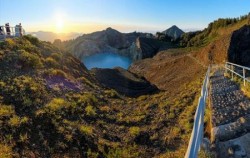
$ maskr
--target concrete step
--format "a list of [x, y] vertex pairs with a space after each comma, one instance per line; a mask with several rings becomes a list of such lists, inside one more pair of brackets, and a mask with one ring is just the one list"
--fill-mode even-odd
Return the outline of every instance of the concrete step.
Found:
[[212, 128], [211, 137], [211, 141], [214, 142], [215, 140], [220, 141], [228, 141], [228, 140], [237, 138], [250, 132], [250, 114], [241, 117], [235, 121], [230, 123], [218, 126]]
[[225, 77], [223, 71], [216, 71], [210, 79], [210, 89], [209, 94], [211, 113], [211, 121], [212, 125], [211, 136], [211, 142], [215, 144], [216, 152], [218, 157], [238, 158], [245, 157], [250, 157], [250, 100], [243, 93], [240, 88], [236, 83]]
[[220, 158], [250, 158], [250, 133], [248, 133], [240, 137], [230, 140], [222, 142], [220, 142], [219, 141], [217, 150], [218, 156]]

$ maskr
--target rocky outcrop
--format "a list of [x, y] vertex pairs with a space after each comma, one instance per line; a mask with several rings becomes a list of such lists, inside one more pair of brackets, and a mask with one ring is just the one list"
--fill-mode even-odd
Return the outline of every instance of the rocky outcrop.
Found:
[[122, 68], [106, 69], [102, 69], [94, 68], [96, 69], [91, 69], [91, 71], [95, 76], [98, 81], [106, 87], [114, 89], [120, 93], [126, 95], [126, 96], [135, 97], [142, 95], [149, 94], [151, 94], [158, 91], [158, 90], [155, 86], [150, 84], [150, 82], [149, 82], [144, 79], [137, 76]]
[[148, 33], [139, 33], [135, 32], [131, 33], [121, 33], [118, 31], [111, 28], [107, 28], [107, 29], [102, 31], [96, 32], [90, 34], [86, 34], [74, 40], [64, 42], [65, 48], [69, 51], [75, 56], [80, 59], [85, 56], [93, 55], [93, 54], [109, 52], [110, 53], [117, 53], [129, 57], [133, 60], [137, 60], [154, 56], [159, 50], [167, 49], [173, 47], [172, 43], [163, 42], [153, 38], [153, 35]]
[[248, 25], [246, 25], [244, 26], [238, 30], [234, 31], [232, 35], [230, 44], [228, 52], [228, 61], [242, 65], [249, 66], [250, 66], [250, 26]]
[[138, 48], [139, 54], [138, 52], [139, 57], [138, 59], [150, 58], [157, 54], [160, 51], [175, 47], [171, 43], [165, 42], [160, 41], [155, 39], [142, 37], [138, 37], [136, 41], [136, 47]]

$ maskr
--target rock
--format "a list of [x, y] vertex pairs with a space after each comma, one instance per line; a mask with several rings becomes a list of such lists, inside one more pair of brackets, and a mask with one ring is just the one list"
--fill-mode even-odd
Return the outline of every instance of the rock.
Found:
[[250, 44], [249, 46], [250, 40], [250, 26], [246, 25], [244, 26], [238, 30], [234, 31], [232, 35], [230, 44], [228, 52], [228, 59], [229, 61], [237, 64], [246, 66], [250, 66]]
[[202, 142], [201, 146], [205, 151], [209, 152], [210, 150], [210, 140], [207, 138], [203, 138], [203, 142]]
[[228, 154], [232, 156], [233, 154], [234, 156], [234, 151], [232, 147], [229, 147], [228, 150]]
[[173, 45], [169, 43], [156, 40], [156, 39], [142, 37], [138, 37], [136, 40], [136, 45], [138, 49], [138, 52], [137, 52], [141, 58], [137, 58], [139, 59], [143, 59], [152, 57], [158, 53], [160, 51], [165, 50], [169, 48], [173, 48]]

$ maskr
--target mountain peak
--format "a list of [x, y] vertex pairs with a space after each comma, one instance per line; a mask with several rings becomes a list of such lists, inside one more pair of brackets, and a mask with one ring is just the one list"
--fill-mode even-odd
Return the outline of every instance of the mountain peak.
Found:
[[120, 33], [120, 32], [110, 27], [108, 27], [105, 31], [108, 33], [117, 33], [115, 34], [119, 33]]
[[114, 29], [110, 27], [109, 27], [105, 29], [107, 30], [105, 31], [118, 31]]
[[167, 29], [172, 29], [181, 30], [183, 32], [178, 26], [174, 25], [169, 28]]
[[175, 25], [174, 25], [172, 26], [166, 30], [162, 32], [162, 33], [171, 37], [175, 39], [180, 38], [178, 37], [182, 37], [180, 36], [185, 32], [183, 31]]
[[107, 30], [115, 30], [113, 28], [109, 27], [107, 28], [105, 29]]

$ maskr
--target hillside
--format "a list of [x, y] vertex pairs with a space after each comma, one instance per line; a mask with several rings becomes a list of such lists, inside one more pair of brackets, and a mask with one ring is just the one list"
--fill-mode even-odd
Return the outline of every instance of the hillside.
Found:
[[[192, 52], [194, 57], [195, 57], [200, 61], [207, 65], [210, 64], [214, 64], [223, 63], [228, 60], [229, 54], [229, 49], [232, 45], [236, 44], [232, 36], [234, 32], [238, 30], [248, 23], [248, 18], [247, 16], [243, 16], [239, 18], [223, 19], [219, 19], [209, 24], [207, 28], [200, 32], [197, 32], [194, 36], [190, 36], [191, 38], [187, 40], [189, 41], [186, 46], [188, 51]], [[241, 40], [242, 44], [247, 44], [247, 40]], [[234, 60], [234, 61], [230, 60], [233, 62], [238, 62]], [[243, 35], [246, 36], [247, 38], [247, 35]], [[247, 34], [247, 32], [244, 33]], [[184, 36], [185, 38], [185, 33]]]
[[[6, 152], [7, 157], [13, 156], [22, 157], [33, 157], [33, 155], [40, 157], [47, 157], [50, 155], [60, 155], [60, 151], [66, 148], [73, 154], [85, 133], [91, 131], [90, 122], [86, 119], [82, 120], [83, 117], [88, 117], [88, 115], [83, 113], [85, 107], [91, 115], [97, 104], [93, 104], [98, 100], [95, 96], [99, 96], [101, 91], [94, 79], [87, 71], [84, 65], [70, 54], [60, 52], [56, 47], [46, 42], [42, 42], [35, 38], [30, 36], [25, 36], [22, 38], [8, 39], [0, 44], [0, 63], [1, 67], [0, 88], [0, 119], [1, 125], [0, 129], [1, 141], [1, 145], [5, 148], [0, 153], [3, 154]], [[89, 143], [91, 146], [93, 137], [89, 136]], [[81, 109], [72, 111], [76, 106]], [[70, 132], [74, 126], [74, 134]], [[71, 143], [76, 145], [70, 145]]]
[[[196, 95], [199, 89], [202, 80], [197, 75], [193, 82], [183, 82], [182, 86], [170, 93], [170, 91], [163, 92], [159, 91], [149, 95], [143, 95], [136, 98], [132, 98], [121, 95], [114, 90], [102, 87], [93, 74], [89, 72], [81, 62], [70, 54], [61, 51], [49, 43], [40, 41], [33, 37], [27, 35], [21, 38], [8, 39], [0, 44], [0, 73], [1, 71], [0, 82], [0, 153], [0, 157], [104, 157], [112, 157], [116, 156], [121, 157], [149, 157], [172, 154], [173, 155], [183, 155], [185, 150], [180, 150], [187, 147], [187, 141], [191, 131], [191, 125], [192, 114], [195, 110]], [[149, 84], [136, 76], [127, 72], [122, 72], [135, 81], [132, 82], [136, 87], [136, 82], [140, 80], [142, 86]], [[186, 91], [182, 91], [188, 87], [192, 87]], [[117, 78], [111, 78], [115, 82]], [[178, 127], [185, 127], [181, 129]]]
[[[250, 58], [249, 53], [250, 50], [249, 45], [249, 32], [250, 26], [246, 25], [249, 19], [245, 15], [240, 18], [224, 19], [219, 19], [209, 24], [207, 28], [202, 31], [195, 32], [189, 37], [190, 33], [186, 33], [181, 37], [181, 41], [186, 40], [187, 35], [189, 38], [186, 47], [184, 48], [171, 49], [159, 52], [157, 55], [152, 58], [138, 61], [135, 62], [130, 66], [129, 71], [143, 77], [153, 84], [157, 86], [160, 90], [165, 90], [169, 89], [173, 83], [178, 87], [181, 85], [183, 80], [193, 80], [192, 76], [194, 76], [202, 71], [203, 67], [206, 68], [210, 64], [222, 64], [226, 61], [230, 60], [229, 61], [240, 64], [247, 65]], [[182, 74], [186, 74], [187, 73], [190, 75], [183, 77]]]

